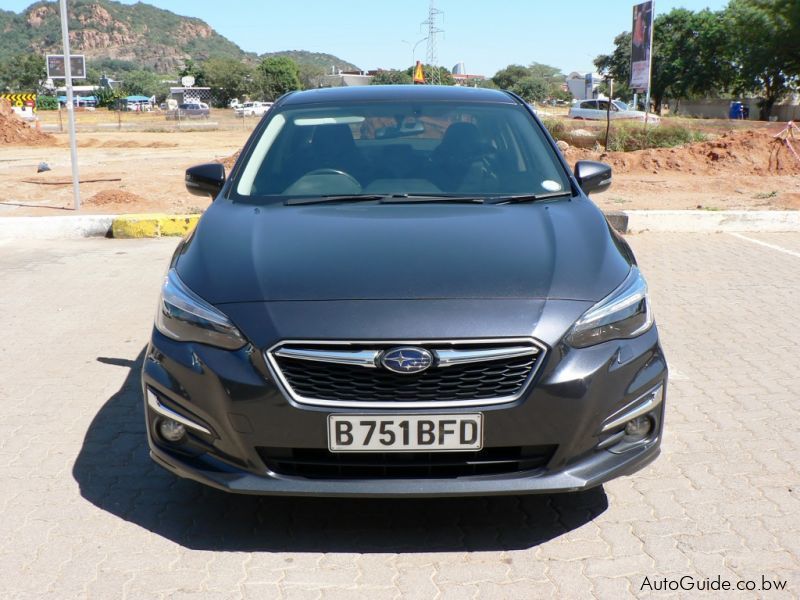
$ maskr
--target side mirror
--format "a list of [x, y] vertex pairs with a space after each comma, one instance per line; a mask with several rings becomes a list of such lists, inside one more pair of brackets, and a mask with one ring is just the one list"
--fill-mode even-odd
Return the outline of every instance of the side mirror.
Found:
[[220, 192], [225, 182], [225, 167], [220, 163], [208, 163], [195, 166], [186, 170], [185, 175], [185, 182], [186, 188], [191, 194], [201, 196], [210, 196], [213, 198]]
[[577, 181], [583, 192], [588, 195], [593, 192], [598, 193], [605, 191], [610, 187], [612, 180], [612, 169], [610, 165], [604, 163], [592, 161], [578, 161], [575, 165], [574, 174]]

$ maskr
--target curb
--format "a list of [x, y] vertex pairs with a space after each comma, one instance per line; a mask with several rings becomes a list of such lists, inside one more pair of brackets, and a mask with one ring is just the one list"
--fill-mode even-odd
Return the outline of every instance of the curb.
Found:
[[193, 230], [201, 215], [134, 214], [114, 216], [111, 228], [113, 238], [146, 238], [170, 236], [183, 236]]
[[627, 228], [621, 233], [660, 232], [713, 233], [711, 232], [800, 232], [800, 211], [751, 211], [747, 210], [729, 211], [681, 210], [630, 210], [624, 212], [627, 216]]
[[46, 217], [6, 217], [0, 218], [0, 240], [35, 239], [72, 239], [88, 237], [103, 237], [108, 235], [115, 215], [76, 215], [74, 216]]
[[619, 233], [624, 234], [628, 232], [629, 217], [624, 211], [603, 211], [607, 221], [611, 227]]

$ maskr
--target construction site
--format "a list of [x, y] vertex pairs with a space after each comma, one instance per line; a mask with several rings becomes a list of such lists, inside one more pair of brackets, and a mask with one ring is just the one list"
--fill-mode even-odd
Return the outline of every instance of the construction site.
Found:
[[[547, 116], [548, 126], [554, 121], [562, 124], [553, 130], [568, 164], [584, 159], [599, 160], [613, 165], [615, 181], [609, 191], [592, 199], [605, 210], [666, 209], [702, 209], [711, 211], [741, 209], [778, 210], [800, 209], [800, 133], [794, 124], [667, 118], [701, 134], [704, 140], [675, 147], [645, 149], [628, 152], [605, 152], [601, 143], [606, 124], [573, 121], [564, 115]], [[193, 165], [218, 160], [232, 167], [231, 157], [242, 147], [258, 120], [235, 118], [231, 111], [215, 110], [208, 122], [169, 123], [159, 114], [126, 114], [123, 122], [111, 111], [76, 112], [79, 142], [81, 213], [200, 212], [208, 205], [204, 199], [188, 195], [183, 182], [185, 169]], [[58, 131], [58, 113], [49, 112], [36, 129], [18, 118], [6, 103], [0, 102], [0, 170], [6, 187], [0, 203], [0, 216], [64, 215], [72, 213], [72, 192], [68, 135]]]

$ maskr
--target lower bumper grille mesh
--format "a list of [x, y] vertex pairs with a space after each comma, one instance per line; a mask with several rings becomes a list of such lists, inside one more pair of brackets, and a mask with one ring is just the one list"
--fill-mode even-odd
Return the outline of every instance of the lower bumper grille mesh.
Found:
[[299, 449], [259, 447], [258, 452], [270, 471], [283, 475], [322, 479], [399, 478], [450, 478], [502, 474], [540, 469], [546, 466], [556, 450], [556, 445], [509, 447], [486, 448], [477, 452], [345, 453], [334, 453], [324, 449]]

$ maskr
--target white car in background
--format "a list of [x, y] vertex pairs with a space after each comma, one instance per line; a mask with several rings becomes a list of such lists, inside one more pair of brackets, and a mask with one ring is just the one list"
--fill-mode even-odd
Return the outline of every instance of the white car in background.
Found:
[[249, 101], [251, 102], [246, 102], [235, 108], [235, 113], [237, 117], [249, 117], [247, 116], [258, 117], [263, 116], [272, 105], [273, 103], [269, 102]]
[[[606, 120], [609, 107], [607, 99], [594, 99], [581, 101], [572, 106], [569, 111], [569, 117], [574, 119], [597, 120]], [[630, 109], [627, 104], [618, 100], [611, 100], [610, 117], [613, 120], [633, 120], [645, 122], [645, 112], [637, 110]], [[660, 123], [660, 117], [651, 113], [647, 117], [647, 123], [656, 125]]]

